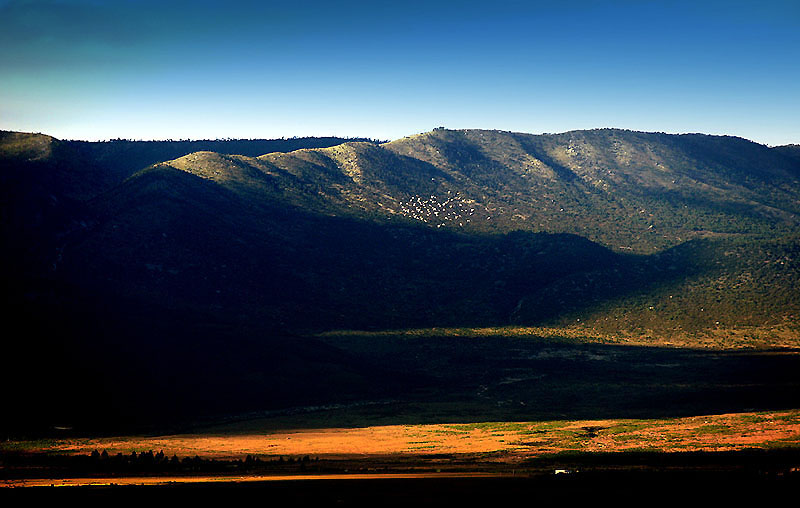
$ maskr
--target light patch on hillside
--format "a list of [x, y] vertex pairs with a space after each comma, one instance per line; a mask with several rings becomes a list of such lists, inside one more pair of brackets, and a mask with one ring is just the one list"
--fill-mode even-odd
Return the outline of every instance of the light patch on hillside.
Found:
[[344, 144], [321, 150], [329, 154], [334, 159], [341, 170], [344, 174], [351, 178], [354, 183], [361, 185], [365, 183], [363, 171], [360, 166], [358, 153], [350, 143]]
[[0, 158], [20, 159], [28, 161], [38, 161], [48, 159], [52, 154], [52, 148], [56, 140], [50, 136], [38, 134], [15, 132], [6, 132], [0, 131]]

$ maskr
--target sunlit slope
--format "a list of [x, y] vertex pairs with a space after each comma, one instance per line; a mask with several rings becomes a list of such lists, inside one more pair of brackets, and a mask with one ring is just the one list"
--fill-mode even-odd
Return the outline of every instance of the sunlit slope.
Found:
[[238, 192], [263, 191], [263, 198], [283, 200], [306, 208], [385, 222], [393, 220], [470, 233], [504, 233], [516, 230], [577, 234], [620, 251], [651, 253], [697, 237], [732, 235], [769, 236], [793, 232], [800, 219], [800, 162], [785, 149], [772, 149], [740, 138], [702, 135], [673, 135], [604, 129], [551, 135], [536, 135], [480, 130], [438, 130], [378, 145], [371, 143], [347, 143], [329, 148], [267, 154], [257, 158], [194, 153], [166, 164], [218, 182]]
[[211, 152], [196, 152], [163, 164], [214, 182], [253, 201], [278, 202], [299, 206], [309, 210], [345, 213], [362, 218], [365, 214], [392, 214], [397, 205], [408, 192], [427, 192], [436, 188], [431, 182], [432, 178], [441, 175], [439, 170], [417, 160], [398, 156], [371, 143], [361, 142], [350, 142], [323, 149], [305, 149], [287, 153], [269, 153], [256, 158], [234, 155], [223, 155]]
[[458, 183], [466, 197], [476, 200], [476, 207], [492, 215], [491, 219], [471, 222], [471, 226], [494, 231], [517, 229], [569, 232], [579, 234], [618, 249], [647, 253], [699, 236], [715, 234], [756, 234], [796, 227], [800, 210], [800, 187], [797, 161], [765, 146], [735, 137], [696, 135], [674, 135], [605, 129], [550, 135], [537, 135], [481, 130], [439, 130], [394, 141], [382, 146], [399, 154], [412, 155], [439, 168]]
[[24, 193], [26, 187], [36, 186], [40, 192], [46, 192], [60, 198], [83, 200], [90, 199], [118, 184], [134, 173], [156, 163], [173, 159], [198, 151], [209, 151], [257, 156], [267, 152], [285, 152], [306, 148], [336, 146], [348, 140], [343, 138], [329, 137], [318, 138], [262, 139], [239, 140], [151, 141], [116, 140], [95, 142], [60, 140], [44, 134], [0, 131], [0, 180], [6, 188], [21, 187], [14, 189]]

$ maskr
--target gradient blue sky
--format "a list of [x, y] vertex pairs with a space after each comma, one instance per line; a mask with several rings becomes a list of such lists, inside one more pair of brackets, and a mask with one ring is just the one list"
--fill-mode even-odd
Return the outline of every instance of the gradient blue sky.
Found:
[[498, 129], [537, 133], [601, 127], [654, 131], [732, 134], [772, 145], [800, 142], [800, 1], [703, 2], [591, 1], [546, 2], [472, 1], [326, 2], [304, 1], [270, 2], [39, 0], [0, 0], [0, 129], [42, 132], [66, 139], [268, 137], [319, 135], [362, 136], [393, 139], [437, 127]]

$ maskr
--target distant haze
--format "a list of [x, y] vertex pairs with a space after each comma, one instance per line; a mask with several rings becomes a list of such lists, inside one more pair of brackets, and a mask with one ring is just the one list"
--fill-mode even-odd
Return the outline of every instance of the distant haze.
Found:
[[635, 1], [512, 2], [442, 1], [370, 2], [233, 2], [191, 1], [0, 0], [0, 129], [48, 133], [63, 139], [271, 138], [285, 136], [365, 136], [390, 140], [441, 125], [450, 128], [484, 128], [537, 133], [604, 127], [652, 131], [729, 134], [771, 145], [800, 143], [800, 6], [796, 1], [639, 2]]

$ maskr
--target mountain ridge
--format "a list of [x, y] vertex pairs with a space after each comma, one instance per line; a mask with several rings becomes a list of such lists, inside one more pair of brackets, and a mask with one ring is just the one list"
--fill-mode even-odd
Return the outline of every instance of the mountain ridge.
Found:
[[[86, 259], [110, 272], [92, 282], [103, 287], [103, 276], [125, 287], [129, 280], [164, 302], [172, 301], [170, 283], [153, 293], [140, 283], [157, 274], [184, 273], [180, 265], [217, 266], [193, 255], [207, 245], [215, 256], [225, 257], [225, 243], [257, 245], [277, 263], [268, 274], [248, 260], [262, 255], [245, 247], [230, 260], [266, 277], [252, 286], [240, 275], [233, 278], [260, 291], [273, 292], [269, 277], [299, 288], [290, 299], [299, 308], [312, 280], [322, 289], [320, 306], [338, 308], [332, 286], [351, 288], [340, 296], [377, 302], [389, 294], [336, 280], [321, 283], [317, 265], [344, 263], [336, 276], [344, 281], [359, 259], [378, 271], [369, 276], [393, 286], [380, 272], [403, 274], [410, 267], [403, 258], [414, 254], [388, 238], [405, 238], [425, 248], [420, 254], [432, 264], [439, 258], [457, 267], [466, 265], [442, 249], [451, 243], [469, 245], [497, 263], [497, 270], [519, 271], [518, 260], [491, 252], [512, 248], [514, 234], [577, 235], [614, 252], [642, 255], [662, 254], [693, 239], [708, 239], [726, 247], [706, 247], [707, 254], [715, 258], [746, 243], [753, 256], [774, 239], [796, 237], [800, 218], [800, 181], [793, 175], [800, 162], [757, 143], [730, 136], [676, 135], [608, 129], [541, 135], [485, 130], [436, 130], [380, 144], [358, 141], [250, 156], [200, 150], [149, 165], [88, 199], [80, 199], [72, 179], [51, 179], [40, 185], [33, 170], [33, 188], [18, 194], [9, 176], [52, 156], [61, 141], [48, 137], [8, 134], [20, 149], [0, 159], [9, 199], [3, 233], [8, 245], [21, 251], [10, 256], [24, 261], [33, 277], [51, 278], [47, 270], [72, 268], [72, 281], [95, 280]], [[543, 313], [530, 306], [540, 298], [509, 290], [509, 301], [491, 310], [491, 326], [514, 322], [533, 325], [546, 314], [551, 322], [568, 304]], [[382, 251], [324, 254], [331, 240], [315, 230], [322, 226], [357, 244], [362, 238], [384, 237]], [[602, 275], [607, 288], [586, 289], [588, 294], [628, 292], [626, 281]], [[85, 159], [46, 162], [46, 174], [72, 171]], [[411, 278], [403, 292], [422, 292], [426, 276], [439, 277], [433, 270]], [[318, 326], [347, 326], [349, 310], [343, 319], [321, 319]], [[293, 322], [289, 306], [276, 311], [280, 322]], [[129, 260], [143, 259], [144, 272], [128, 271]], [[529, 295], [565, 291], [557, 285], [550, 289], [530, 288]], [[678, 272], [686, 276], [690, 265], [705, 266], [683, 258]], [[386, 310], [363, 322], [367, 326], [378, 326]], [[791, 277], [778, 285], [787, 296], [793, 291]], [[623, 270], [645, 287], [660, 280], [655, 274], [650, 282]], [[470, 274], [447, 274], [450, 286]], [[492, 283], [508, 285], [512, 280], [497, 276]], [[436, 321], [421, 321], [414, 326], [436, 326]], [[456, 236], [430, 237], [437, 230]], [[631, 270], [638, 260], [620, 261]], [[193, 231], [198, 240], [187, 237], [181, 229]], [[219, 290], [194, 288], [200, 295]], [[776, 279], [776, 274], [763, 274], [762, 281]], [[446, 317], [445, 311], [434, 311], [430, 316]], [[578, 266], [563, 273], [584, 273]], [[702, 282], [705, 291], [713, 292], [709, 282]], [[463, 309], [451, 315], [469, 316]], [[299, 264], [277, 261], [294, 258]]]
[[[800, 206], [800, 190], [793, 160], [762, 145], [735, 137], [649, 133], [608, 129], [541, 135], [483, 130], [436, 130], [380, 144], [359, 141], [250, 156], [198, 151], [155, 163], [130, 175], [123, 182], [69, 209], [57, 208], [59, 216], [70, 220], [40, 242], [35, 259], [73, 274], [64, 276], [112, 292], [114, 284], [168, 306], [228, 309], [244, 316], [266, 315], [288, 330], [321, 330], [351, 326], [378, 327], [457, 325], [568, 324], [578, 311], [582, 321], [607, 332], [604, 313], [621, 312], [625, 329], [636, 330], [642, 321], [662, 335], [714, 328], [715, 324], [691, 313], [654, 324], [642, 303], [657, 286], [673, 279], [680, 291], [694, 291], [695, 298], [715, 298], [714, 307], [732, 327], [771, 322], [771, 304], [760, 295], [749, 304], [761, 309], [750, 319], [738, 319], [731, 311], [737, 297], [722, 296], [710, 278], [716, 262], [733, 271], [719, 276], [747, 281], [746, 286], [777, 283], [783, 317], [795, 315], [794, 279], [758, 269], [756, 260], [774, 239], [796, 235]], [[459, 303], [453, 308], [423, 296], [428, 281], [441, 280]], [[530, 241], [538, 262], [563, 277], [561, 283], [525, 266]], [[562, 242], [562, 252], [546, 247], [557, 235], [576, 235], [576, 241]], [[314, 301], [319, 316], [301, 325], [300, 312]], [[749, 261], [740, 267], [724, 256], [735, 251]], [[695, 248], [674, 249], [694, 239], [709, 239]], [[675, 270], [661, 273], [662, 260], [672, 258]], [[648, 255], [643, 258], [599, 254], [602, 247], [618, 254]], [[426, 304], [400, 303], [391, 291]], [[524, 290], [514, 279], [540, 285]], [[462, 280], [470, 278], [488, 285], [484, 289]], [[607, 260], [603, 267], [588, 262], [594, 258]], [[693, 260], [702, 253], [717, 261]], [[788, 247], [790, 266], [795, 266], [792, 248]], [[214, 296], [240, 292], [241, 298]], [[571, 301], [551, 295], [571, 293]], [[417, 256], [426, 268], [414, 267]]]
[[[435, 222], [436, 227], [451, 227], [458, 222], [468, 232], [506, 232], [518, 229], [582, 234], [615, 248], [650, 253], [697, 235], [695, 231], [714, 230], [706, 224], [690, 229], [681, 226], [689, 208], [705, 208], [724, 234], [737, 232], [724, 225], [733, 215], [750, 233], [784, 224], [790, 229], [800, 221], [800, 202], [797, 198], [797, 162], [757, 143], [734, 137], [710, 136], [715, 143], [734, 141], [724, 164], [698, 152], [696, 144], [707, 136], [657, 134], [654, 142], [649, 133], [604, 129], [592, 131], [574, 131], [555, 136], [574, 137], [566, 146], [551, 143], [553, 137], [479, 130], [437, 130], [377, 145], [373, 144], [346, 143], [328, 148], [266, 154], [254, 158], [239, 158], [237, 162], [274, 177], [272, 184], [281, 188], [322, 193], [322, 201], [344, 213], [358, 208], [362, 216], [403, 218], [432, 223], [441, 202], [457, 194], [473, 211], [481, 214], [480, 221]], [[660, 235], [651, 234], [660, 225], [630, 219], [633, 210], [647, 209], [649, 205], [660, 208], [658, 216], [666, 230]], [[627, 221], [627, 242], [609, 240], [607, 230]], [[756, 173], [747, 169], [760, 157], [767, 157]], [[597, 223], [597, 214], [609, 215], [602, 225]], [[665, 138], [666, 146], [647, 146]], [[682, 136], [691, 141], [672, 147]], [[597, 135], [613, 137], [609, 139], [583, 139]], [[176, 163], [187, 169], [186, 157]], [[409, 212], [410, 201], [415, 201], [415, 212]], [[419, 140], [427, 140], [425, 146], [418, 147]], [[635, 136], [620, 141], [619, 136]], [[602, 150], [595, 146], [606, 142]], [[495, 223], [489, 222], [494, 211]], [[653, 155], [655, 147], [662, 153]]]

